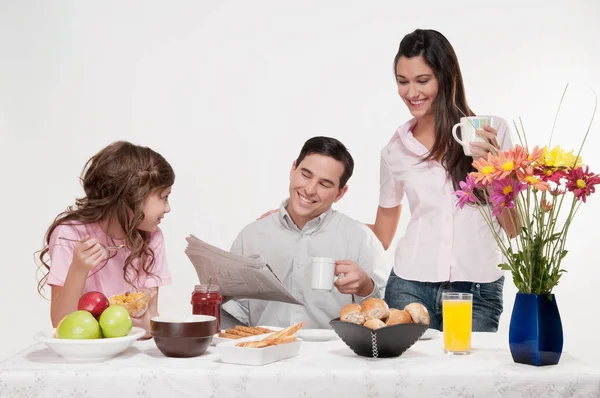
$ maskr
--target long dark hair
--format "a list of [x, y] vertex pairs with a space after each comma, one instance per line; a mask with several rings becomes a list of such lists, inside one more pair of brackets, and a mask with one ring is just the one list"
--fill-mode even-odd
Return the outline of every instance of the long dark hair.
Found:
[[464, 180], [468, 173], [475, 170], [472, 166], [472, 158], [465, 155], [462, 146], [453, 139], [451, 131], [454, 124], [458, 123], [463, 116], [475, 116], [474, 112], [468, 106], [461, 72], [456, 54], [449, 41], [440, 33], [434, 30], [426, 30], [418, 29], [403, 38], [399, 46], [399, 50], [394, 59], [394, 76], [396, 76], [396, 68], [401, 57], [409, 58], [422, 56], [425, 62], [433, 71], [438, 82], [438, 92], [433, 104], [434, 110], [435, 141], [429, 153], [422, 161], [435, 159], [440, 161], [450, 175], [454, 188], [459, 190], [459, 182]]
[[[133, 286], [127, 272], [130, 267], [138, 278], [141, 272], [151, 275], [154, 262], [154, 253], [148, 242], [151, 234], [137, 229], [144, 219], [143, 207], [146, 196], [153, 192], [163, 190], [173, 185], [175, 178], [173, 169], [163, 156], [149, 148], [132, 144], [124, 141], [117, 141], [106, 147], [89, 159], [85, 165], [80, 178], [85, 195], [57, 216], [46, 232], [44, 239], [44, 247], [39, 253], [39, 259], [46, 272], [38, 284], [40, 294], [47, 280], [50, 267], [48, 263], [50, 237], [57, 226], [67, 223], [76, 224], [90, 224], [109, 218], [117, 222], [126, 235], [125, 243], [130, 252], [123, 266], [124, 280]], [[135, 268], [132, 263], [139, 258], [139, 268]]]

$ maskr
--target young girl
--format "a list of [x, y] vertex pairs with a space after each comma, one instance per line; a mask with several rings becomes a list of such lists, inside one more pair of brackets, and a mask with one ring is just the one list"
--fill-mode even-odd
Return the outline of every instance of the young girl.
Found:
[[[149, 148], [121, 141], [108, 146], [89, 159], [84, 168], [81, 179], [85, 195], [54, 220], [45, 235], [45, 246], [38, 257], [48, 271], [38, 285], [39, 292], [46, 284], [51, 286], [51, 320], [54, 328], [63, 317], [76, 310], [80, 296], [89, 291], [100, 291], [108, 297], [138, 288], [150, 288], [152, 292], [146, 313], [140, 318], [132, 320], [135, 326], [142, 327], [149, 331], [149, 319], [157, 314], [158, 287], [171, 282], [166, 259], [163, 234], [158, 227], [162, 219], [170, 210], [168, 199], [175, 176], [170, 164], [159, 154]], [[108, 250], [108, 246], [124, 246], [116, 250]]]
[[[433, 30], [417, 30], [403, 37], [394, 60], [394, 71], [399, 95], [414, 118], [397, 129], [389, 143], [381, 152], [380, 195], [376, 221], [371, 227], [386, 249], [391, 243], [399, 221], [402, 200], [405, 194], [409, 203], [411, 216], [406, 232], [397, 245], [394, 266], [386, 286], [385, 299], [391, 307], [399, 308], [416, 301], [426, 306], [431, 316], [431, 328], [442, 329], [442, 293], [446, 291], [468, 292], [473, 294], [473, 331], [496, 331], [503, 308], [503, 273], [498, 267], [502, 259], [495, 240], [484, 219], [475, 207], [456, 208], [456, 198], [452, 193], [473, 169], [472, 161], [489, 153], [491, 146], [504, 151], [512, 147], [509, 128], [504, 120], [494, 117], [492, 126], [479, 131], [491, 145], [479, 143], [471, 144], [473, 157], [465, 155], [461, 146], [452, 138], [452, 128], [464, 114], [470, 116], [475, 115], [468, 106], [458, 60], [452, 46], [442, 34]], [[512, 238], [517, 232], [513, 211], [507, 209], [496, 221]]]

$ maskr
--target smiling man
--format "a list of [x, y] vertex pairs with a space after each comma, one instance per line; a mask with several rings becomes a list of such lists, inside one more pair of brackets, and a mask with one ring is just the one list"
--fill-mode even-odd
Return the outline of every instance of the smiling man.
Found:
[[[306, 328], [330, 328], [329, 321], [339, 316], [340, 309], [354, 300], [359, 302], [369, 297], [382, 297], [390, 267], [387, 266], [382, 245], [367, 226], [332, 209], [332, 204], [342, 198], [348, 190], [347, 182], [353, 173], [354, 163], [352, 157], [343, 144], [334, 138], [324, 137], [313, 137], [305, 143], [290, 172], [289, 197], [281, 205], [279, 210], [246, 226], [232, 245], [232, 252], [243, 255], [261, 255], [286, 287], [304, 306], [261, 300], [231, 300], [223, 305], [222, 324], [227, 328], [234, 324], [279, 326], [284, 327], [297, 322], [307, 321]], [[332, 291], [311, 290], [311, 257], [328, 257], [336, 260], [335, 273], [338, 277]]]

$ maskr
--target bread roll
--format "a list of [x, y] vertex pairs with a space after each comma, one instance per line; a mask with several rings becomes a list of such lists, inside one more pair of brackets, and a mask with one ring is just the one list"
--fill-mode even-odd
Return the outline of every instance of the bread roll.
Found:
[[386, 326], [386, 324], [382, 321], [381, 320], [376, 318], [374, 318], [367, 320], [363, 325], [371, 329], [375, 330]]
[[371, 298], [366, 299], [361, 306], [363, 314], [366, 320], [373, 319], [373, 318], [381, 320], [388, 318], [389, 314], [389, 308], [387, 304], [384, 300], [377, 298]]
[[410, 315], [407, 311], [392, 308], [389, 310], [390, 314], [386, 322], [386, 325], [389, 326], [399, 324], [403, 324], [412, 323], [413, 321]]
[[362, 325], [365, 321], [365, 317], [361, 312], [361, 306], [358, 304], [349, 304], [344, 306], [341, 310], [340, 315], [340, 320], [346, 322], [350, 322]]
[[419, 303], [414, 302], [408, 305], [403, 309], [409, 313], [413, 321], [416, 323], [427, 326], [430, 324], [430, 317], [426, 308], [426, 307]]

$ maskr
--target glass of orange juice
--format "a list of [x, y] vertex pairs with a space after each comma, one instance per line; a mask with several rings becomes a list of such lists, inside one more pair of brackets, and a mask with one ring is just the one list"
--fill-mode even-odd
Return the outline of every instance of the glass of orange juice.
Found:
[[472, 294], [468, 293], [446, 292], [442, 294], [442, 308], [444, 343], [444, 349], [446, 354], [461, 355], [466, 355], [470, 353], [471, 347], [472, 313]]

